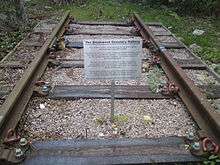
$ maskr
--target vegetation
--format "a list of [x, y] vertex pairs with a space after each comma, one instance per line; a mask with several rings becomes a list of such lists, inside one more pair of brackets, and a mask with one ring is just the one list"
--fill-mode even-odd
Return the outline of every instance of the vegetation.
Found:
[[[46, 13], [56, 12], [63, 13], [60, 11], [71, 10], [71, 15], [80, 20], [88, 20], [111, 21], [126, 21], [131, 15], [134, 12], [138, 13], [145, 22], [162, 22], [165, 26], [169, 27], [172, 32], [184, 42], [188, 46], [195, 43], [202, 47], [202, 51], [198, 53], [204, 60], [216, 63], [220, 63], [220, 20], [213, 17], [209, 17], [205, 16], [201, 17], [183, 16], [183, 13], [178, 12], [178, 10], [172, 10], [176, 7], [173, 5], [179, 1], [171, 0], [173, 3], [168, 5], [156, 5], [159, 0], [155, 0], [150, 3], [150, 0], [146, 3], [148, 1], [142, 0], [137, 1], [127, 0], [90, 0], [84, 3], [75, 3], [66, 5], [54, 4], [48, 1], [42, 0], [34, 0], [27, 2], [26, 8], [28, 8], [29, 15], [34, 12], [35, 14], [40, 13], [47, 15]], [[206, 32], [200, 36], [196, 36], [191, 33], [196, 29], [204, 30]], [[186, 10], [191, 12], [191, 9], [186, 6]], [[37, 6], [39, 10], [35, 10]], [[192, 1], [196, 3], [196, 0]], [[0, 45], [2, 46], [1, 40]], [[197, 10], [192, 10], [197, 12]], [[200, 4], [197, 6], [201, 6]]]
[[32, 22], [27, 22], [27, 19], [26, 14], [24, 11], [24, 0], [8, 0], [10, 1], [5, 1], [1, 2], [0, 9], [0, 60], [12, 49], [16, 46], [16, 45], [25, 35], [33, 26]]
[[164, 79], [163, 74], [164, 76], [163, 70], [162, 70], [159, 68], [156, 67], [151, 70], [149, 70], [148, 75], [147, 81], [150, 89], [155, 93], [157, 93], [161, 86], [165, 85], [166, 81]]
[[198, 15], [202, 16], [207, 15], [211, 16], [212, 15], [218, 15], [220, 2], [219, 0], [133, 0], [133, 2], [141, 2], [144, 4], [152, 5], [153, 6], [164, 5], [175, 11], [180, 14], [185, 15], [194, 15], [192, 16]]
[[102, 125], [108, 121], [103, 117], [98, 117], [100, 118], [96, 118], [95, 120], [98, 125]]
[[216, 155], [210, 155], [207, 159], [207, 160], [202, 163], [205, 165], [216, 165], [220, 163], [220, 157]]
[[119, 115], [114, 115], [113, 121], [117, 123], [124, 123], [128, 122], [129, 118], [127, 115], [121, 114], [117, 114]]

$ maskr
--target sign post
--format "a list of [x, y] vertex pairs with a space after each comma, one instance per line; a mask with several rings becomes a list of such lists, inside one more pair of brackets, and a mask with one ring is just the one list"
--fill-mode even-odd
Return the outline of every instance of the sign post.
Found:
[[115, 112], [114, 107], [114, 103], [115, 97], [114, 96], [114, 92], [115, 88], [114, 90], [115, 86], [115, 82], [113, 79], [111, 82], [111, 114], [110, 119], [112, 123], [114, 120], [114, 116]]
[[89, 80], [111, 80], [111, 121], [113, 121], [114, 115], [114, 106], [115, 84], [115, 80], [139, 80], [141, 75], [141, 67], [142, 45], [142, 40], [138, 38], [133, 38], [129, 39], [117, 39], [95, 40], [84, 40], [84, 58], [85, 78]]

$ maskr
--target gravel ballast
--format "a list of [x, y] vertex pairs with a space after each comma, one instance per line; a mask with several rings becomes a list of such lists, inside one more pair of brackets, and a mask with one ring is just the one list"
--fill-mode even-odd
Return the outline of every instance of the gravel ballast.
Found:
[[[91, 139], [108, 138], [114, 138], [127, 137], [131, 138], [140, 137], [153, 138], [165, 136], [185, 136], [189, 132], [195, 133], [197, 128], [195, 124], [187, 112], [185, 106], [179, 101], [171, 99], [169, 100], [115, 100], [115, 112], [117, 119], [114, 124], [110, 122], [110, 100], [103, 99], [99, 100], [93, 100], [89, 99], [85, 100], [80, 99], [72, 101], [60, 100], [54, 100], [35, 98], [29, 103], [26, 113], [23, 117], [23, 122], [20, 126], [23, 130], [24, 136], [34, 140], [62, 139], [85, 138]], [[151, 119], [151, 122], [146, 122], [145, 119], [146, 116]]]
[[64, 60], [83, 60], [84, 58], [83, 53], [83, 49], [66, 48], [65, 48], [65, 50], [61, 51], [53, 52], [52, 56], [53, 54], [56, 58], [56, 59], [61, 61]]
[[[47, 70], [42, 79], [43, 80], [50, 83], [52, 86], [55, 85], [109, 85], [111, 84], [111, 80], [86, 80], [84, 77], [84, 68], [67, 68], [69, 69], [63, 68], [59, 69], [47, 68]], [[141, 77], [138, 82], [138, 80], [117, 81], [115, 81], [115, 84], [118, 85], [148, 85], [149, 79], [152, 75], [147, 72], [141, 74]], [[164, 82], [168, 81], [166, 76], [162, 74], [160, 79]]]
[[[170, 136], [185, 136], [190, 132], [196, 134], [198, 128], [196, 124], [190, 116], [186, 107], [178, 97], [170, 99], [150, 100], [135, 100], [127, 99], [115, 100], [114, 105], [115, 113], [114, 122], [110, 122], [111, 104], [111, 99], [84, 99], [66, 100], [62, 99], [56, 100], [52, 100], [47, 98], [33, 97], [29, 103], [20, 123], [19, 128], [22, 132], [22, 136], [26, 137], [31, 140], [48, 140], [71, 139], [97, 139], [128, 138], [154, 138]], [[41, 79], [49, 83], [52, 87], [56, 85], [111, 85], [111, 80], [99, 80], [93, 81], [84, 79], [84, 68], [62, 68], [58, 66], [48, 67]], [[135, 80], [127, 81], [115, 81], [116, 85], [148, 85], [154, 92], [158, 92], [158, 87], [165, 84], [168, 80], [161, 68], [154, 66], [150, 66], [149, 61], [151, 54], [145, 47], [143, 57], [142, 72], [143, 72], [139, 81]], [[67, 35], [64, 42], [81, 42], [88, 39], [121, 39], [140, 38], [138, 37], [132, 37], [123, 35], [119, 36], [115, 35]], [[62, 51], [54, 52], [56, 59], [60, 61], [71, 60], [83, 60], [83, 49], [66, 48]], [[177, 42], [173, 37], [162, 36], [160, 38], [161, 42]], [[76, 32], [92, 32], [92, 29], [87, 29], [84, 25], [82, 29], [75, 27]], [[101, 32], [97, 28], [96, 32]]]

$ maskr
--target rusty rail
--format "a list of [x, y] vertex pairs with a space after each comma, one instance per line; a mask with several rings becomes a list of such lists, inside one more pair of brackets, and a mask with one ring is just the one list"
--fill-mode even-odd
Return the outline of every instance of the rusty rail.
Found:
[[194, 83], [188, 78], [186, 74], [183, 70], [174, 60], [169, 54], [167, 50], [165, 49], [163, 45], [156, 40], [154, 35], [150, 28], [147, 27], [137, 14], [134, 14], [133, 19], [133, 23], [137, 28], [138, 31], [141, 35], [146, 43], [151, 43], [157, 50], [158, 55], [160, 56], [161, 62], [161, 66], [170, 80], [174, 82], [179, 88], [178, 94], [183, 101], [187, 107], [193, 118], [196, 122], [201, 130], [199, 132], [201, 136], [210, 136], [214, 138], [216, 142], [220, 143], [220, 115], [214, 112], [214, 110], [209, 103], [206, 97]]
[[33, 61], [27, 69], [22, 77], [17, 83], [13, 90], [7, 98], [4, 103], [0, 108], [0, 137], [3, 138], [6, 136], [8, 130], [11, 129], [15, 129], [24, 111], [25, 107], [30, 99], [33, 92], [33, 88], [35, 83], [40, 77], [45, 69], [47, 65], [48, 58], [47, 53], [48, 49], [57, 37], [58, 38], [62, 31], [65, 25], [68, 21], [69, 16], [69, 12], [66, 12], [57, 26], [53, 31], [40, 50], [34, 61]]
[[[193, 83], [186, 75], [180, 67], [171, 57], [163, 46], [156, 40], [154, 35], [152, 32], [141, 20], [138, 15], [134, 15], [133, 20], [133, 24], [134, 24], [146, 43], [151, 43], [156, 48], [161, 60], [161, 65], [169, 79], [173, 81], [179, 88], [178, 94], [186, 105], [195, 121], [196, 121], [200, 129], [205, 131], [210, 136], [214, 138], [219, 144], [220, 140], [220, 118], [219, 114], [215, 114], [213, 109], [212, 109], [205, 96]], [[18, 82], [3, 104], [0, 108], [0, 137], [4, 138], [10, 129], [14, 130], [16, 127], [33, 93], [35, 82], [40, 78], [48, 64], [48, 59], [47, 52], [52, 43], [63, 34], [65, 27], [69, 22], [69, 12], [67, 12], [40, 50], [38, 55], [25, 72], [22, 78]], [[133, 140], [130, 140], [126, 146], [128, 149], [123, 148], [122, 153], [114, 153], [116, 157], [121, 156], [119, 160], [114, 160], [118, 163], [125, 158], [132, 162], [136, 159], [135, 163], [146, 163], [147, 161], [152, 162], [152, 157], [151, 153], [147, 151], [150, 147], [154, 148], [150, 151], [154, 152], [155, 145], [150, 144], [145, 146], [144, 150], [140, 150], [143, 144], [139, 143], [135, 150], [131, 144]], [[14, 153], [4, 148], [2, 151], [0, 147], [0, 165], [3, 159], [13, 163]], [[60, 151], [66, 150], [66, 143], [63, 143], [64, 148], [52, 149], [51, 148], [49, 153], [47, 147], [46, 150], [45, 157], [55, 154], [60, 153]], [[183, 138], [179, 143], [177, 138], [177, 148], [172, 152], [181, 151], [178, 147], [184, 143]], [[158, 158], [158, 153], [161, 154], [159, 149], [154, 159], [159, 162], [163, 162], [165, 160]], [[181, 162], [190, 156], [184, 152], [181, 158]], [[86, 151], [89, 153], [84, 155], [86, 160], [91, 161], [89, 155], [91, 156], [90, 151]], [[136, 157], [137, 153], [143, 155], [144, 152], [146, 152], [141, 161], [140, 156]], [[73, 156], [77, 154], [77, 152], [69, 155], [73, 160]], [[95, 149], [94, 151], [98, 153], [98, 158], [103, 151], [102, 149], [99, 154]], [[41, 143], [38, 147], [41, 149], [40, 154], [45, 150], [39, 147]], [[74, 140], [72, 146], [78, 144]], [[106, 154], [110, 149], [106, 147]], [[194, 160], [194, 157], [190, 157], [190, 161]], [[151, 159], [146, 160], [150, 154]], [[169, 143], [171, 150], [174, 149]], [[98, 163], [100, 159], [95, 158]], [[172, 160], [176, 162], [176, 157]], [[108, 155], [112, 157], [111, 153], [106, 155]], [[108, 164], [109, 159], [106, 159]], [[34, 160], [38, 162], [38, 159]], [[127, 150], [124, 154], [125, 149]], [[126, 155], [128, 153], [131, 155]], [[115, 151], [114, 144], [113, 146]], [[118, 141], [114, 141], [114, 143]], [[54, 144], [52, 144], [53, 148]], [[160, 143], [159, 147], [161, 147]]]

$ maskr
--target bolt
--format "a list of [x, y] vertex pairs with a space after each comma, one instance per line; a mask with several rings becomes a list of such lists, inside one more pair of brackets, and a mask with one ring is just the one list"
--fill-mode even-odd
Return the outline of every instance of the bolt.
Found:
[[164, 51], [167, 49], [163, 46], [161, 46], [160, 45], [159, 50], [163, 52]]
[[19, 143], [21, 147], [22, 146], [23, 147], [27, 145], [28, 143], [28, 142], [25, 138], [21, 138]]
[[86, 138], [88, 138], [88, 132], [89, 128], [87, 128], [85, 129], [86, 133]]
[[200, 143], [198, 142], [194, 142], [192, 145], [192, 147], [193, 149], [198, 151], [199, 149], [200, 151]]
[[16, 148], [15, 151], [15, 156], [17, 159], [21, 159], [24, 155], [24, 153], [20, 148]]
[[193, 133], [191, 132], [190, 131], [187, 135], [187, 139], [192, 141], [192, 139], [193, 141], [195, 137]]
[[48, 91], [49, 93], [50, 87], [50, 86], [46, 84], [42, 87], [42, 91], [47, 93]]

